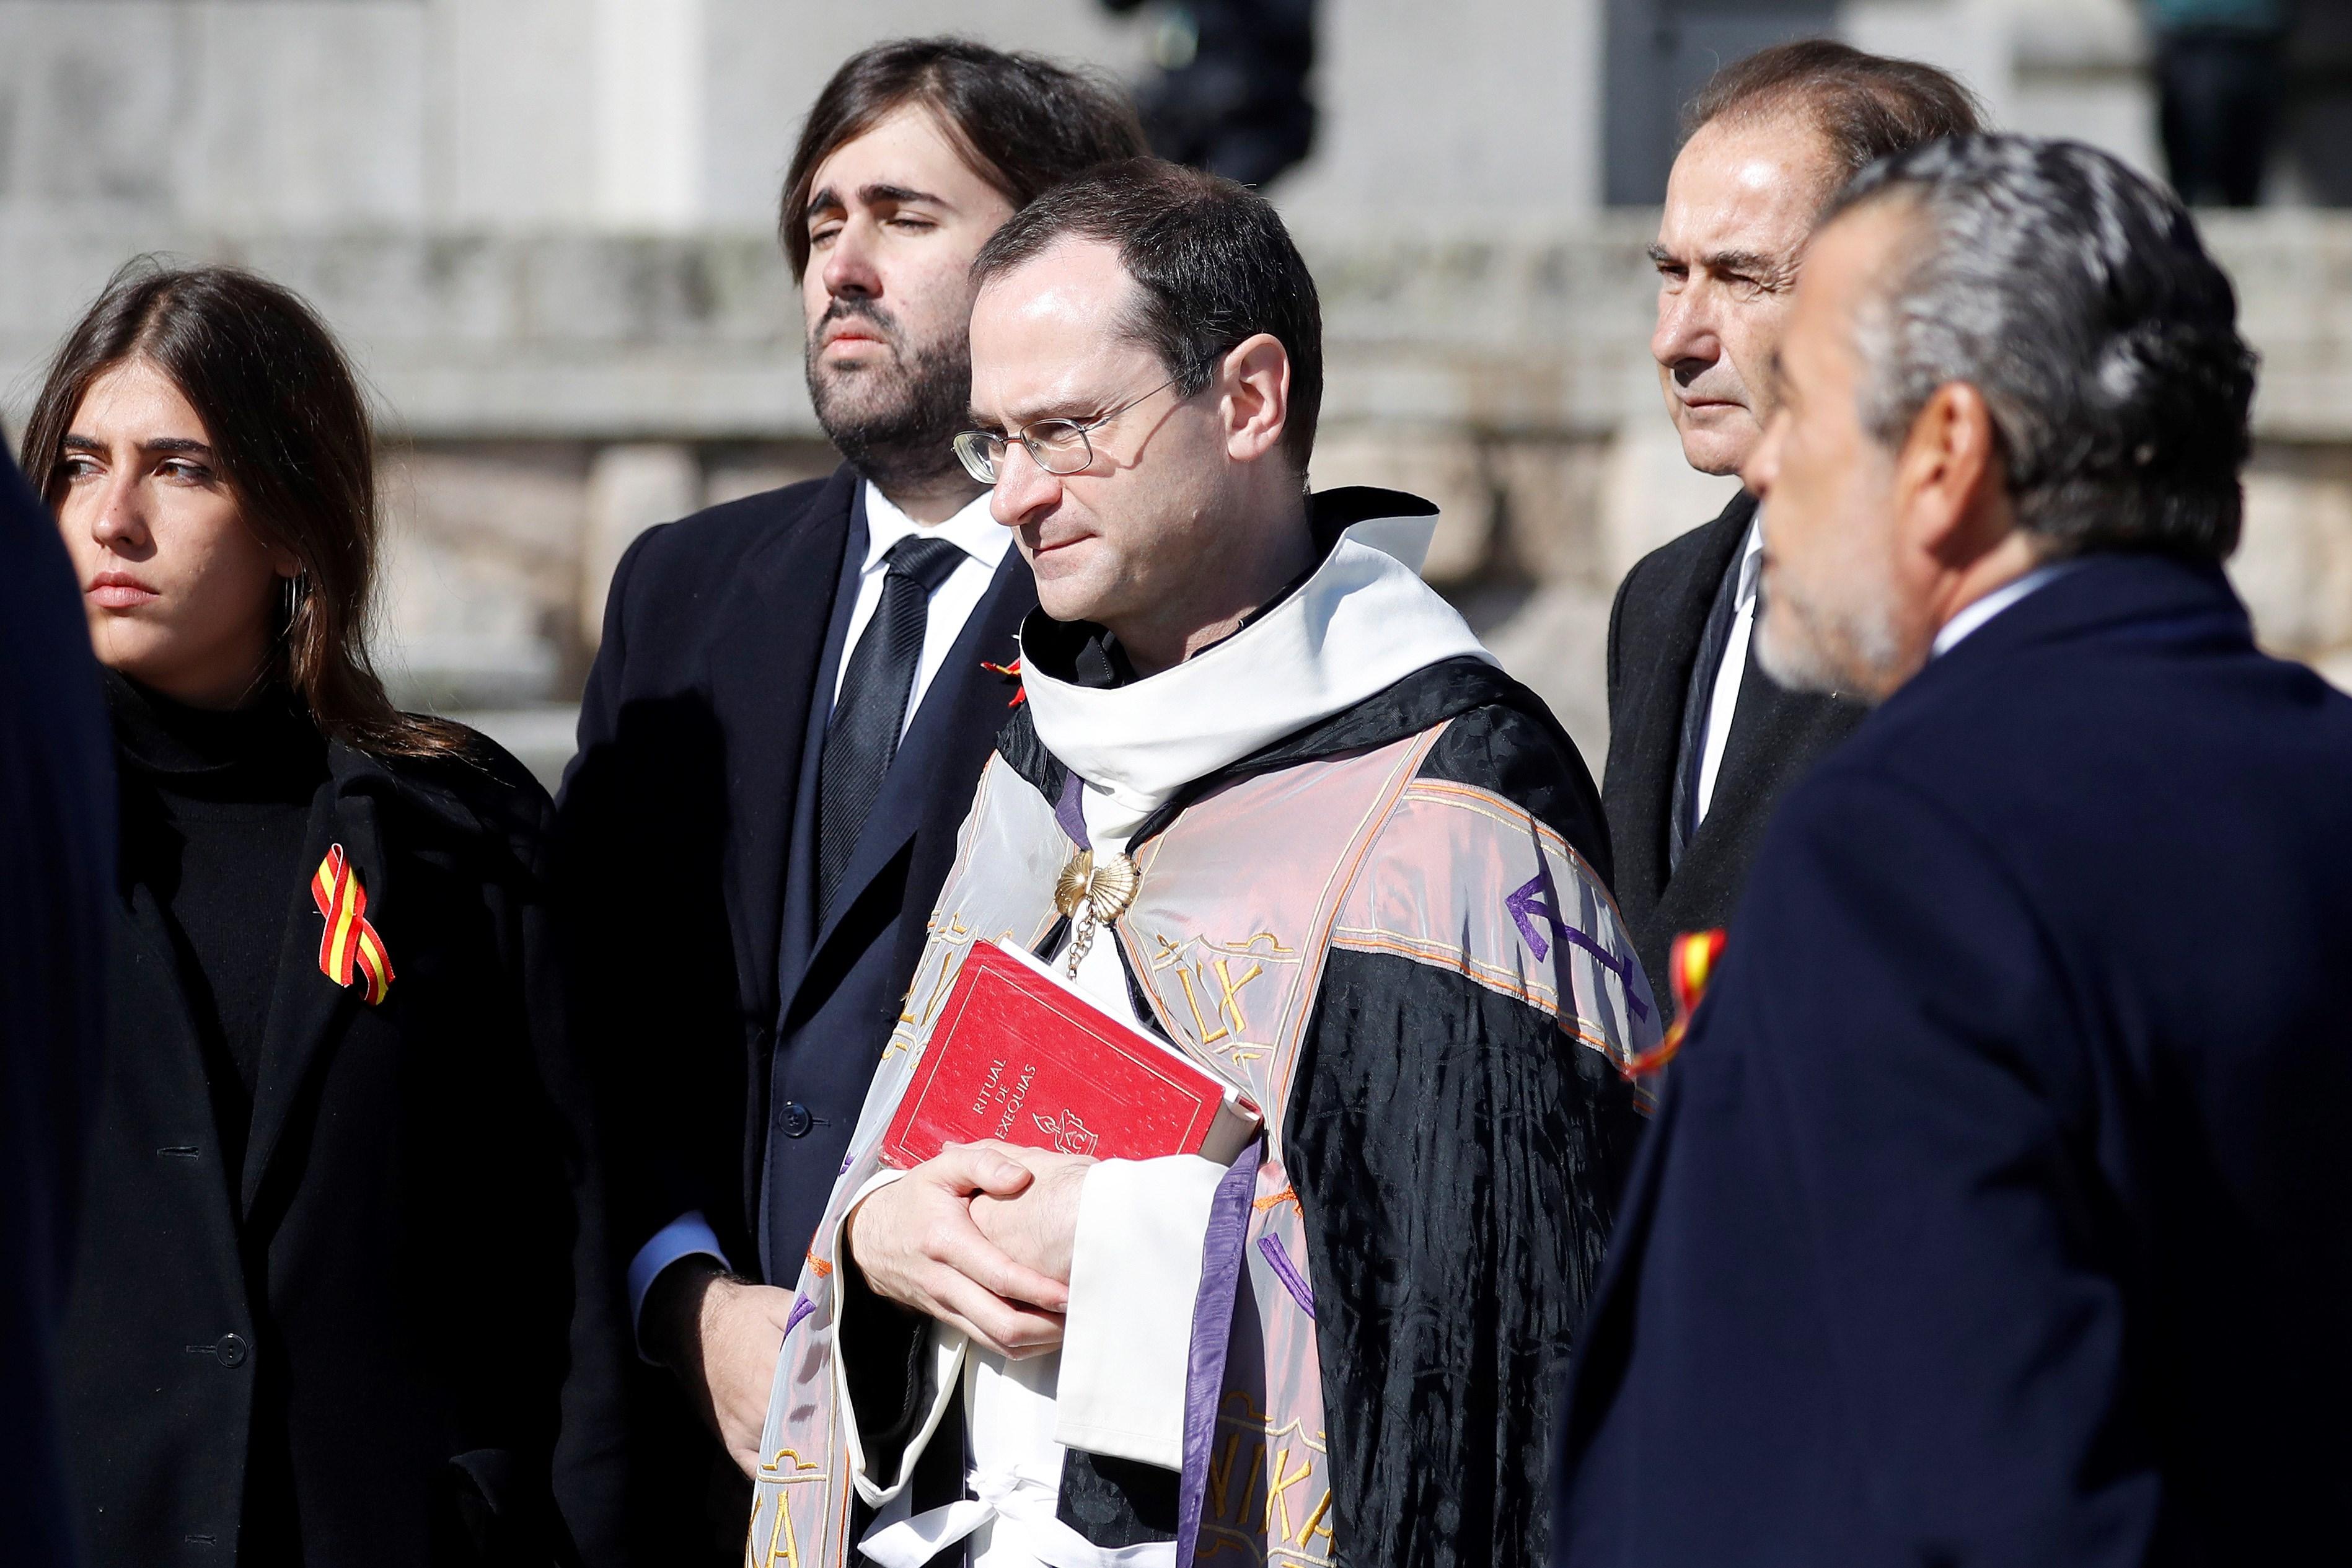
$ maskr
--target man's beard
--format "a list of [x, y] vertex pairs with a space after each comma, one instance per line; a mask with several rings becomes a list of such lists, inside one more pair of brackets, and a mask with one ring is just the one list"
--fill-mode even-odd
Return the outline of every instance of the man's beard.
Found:
[[[818, 421], [841, 455], [862, 475], [885, 489], [922, 485], [959, 470], [950, 442], [968, 422], [971, 375], [968, 342], [961, 331], [908, 353], [903, 330], [888, 311], [865, 301], [836, 300], [811, 334], [805, 358], [807, 383]], [[881, 334], [891, 353], [878, 362], [850, 367], [822, 364], [820, 346], [824, 328], [849, 315], [859, 317]]]
[[1874, 597], [1849, 609], [1812, 603], [1784, 581], [1775, 584], [1764, 615], [1755, 630], [1755, 654], [1765, 673], [1780, 685], [1792, 690], [1840, 695], [1874, 705], [1902, 682], [1902, 637], [1887, 596]]

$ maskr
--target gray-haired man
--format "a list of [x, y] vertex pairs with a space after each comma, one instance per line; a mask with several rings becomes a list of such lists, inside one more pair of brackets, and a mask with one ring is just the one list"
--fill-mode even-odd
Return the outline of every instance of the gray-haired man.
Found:
[[1782, 805], [1663, 1100], [1579, 1361], [1566, 1433], [1562, 1560], [1586, 1564], [2137, 1564], [2324, 1560], [2352, 1532], [2352, 1162], [2338, 1123], [2352, 1081], [2352, 703], [2307, 669], [2263, 657], [2220, 565], [2238, 539], [2253, 376], [2230, 286], [2178, 204], [2111, 158], [2081, 145], [1988, 136], [1928, 148], [1866, 172], [1818, 234], [1779, 357], [1780, 406], [1745, 474], [1767, 507], [1763, 661], [1786, 684], [1853, 691], [1880, 706]]

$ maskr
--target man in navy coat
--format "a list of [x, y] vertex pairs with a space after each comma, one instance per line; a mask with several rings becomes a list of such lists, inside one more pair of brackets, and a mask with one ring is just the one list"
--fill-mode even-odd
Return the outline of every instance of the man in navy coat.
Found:
[[1745, 477], [1767, 506], [1763, 661], [1786, 684], [1864, 692], [1880, 705], [1843, 749], [1787, 798], [1733, 920], [1716, 982], [1673, 1066], [1574, 1373], [1563, 1442], [1558, 1557], [1570, 1564], [2109, 1564], [2319, 1561], [2352, 1542], [2352, 704], [2305, 669], [2262, 656], [2219, 564], [2237, 541], [2252, 374], [2230, 288], [2178, 204], [2104, 154], [2073, 144], [1989, 136], [1947, 142], [1874, 166], [1848, 189], [1814, 242], [1781, 354], [1782, 406]]
[[76, 585], [54, 522], [0, 450], [0, 1538], [7, 1563], [27, 1568], [62, 1568], [74, 1561], [56, 1426], [56, 1340], [75, 1234], [84, 1131], [99, 1080], [107, 900], [112, 890], [115, 819], [111, 741]]
[[[614, 1210], [641, 1347], [669, 1368], [739, 1468], [751, 1468], [795, 1279], [896, 1017], [982, 766], [1019, 692], [1014, 629], [1036, 603], [1032, 575], [950, 446], [969, 416], [969, 264], [1006, 217], [1062, 179], [1142, 150], [1141, 130], [1124, 99], [1047, 61], [941, 37], [879, 43], [845, 61], [812, 107], [787, 174], [780, 224], [803, 310], [809, 388], [818, 419], [846, 461], [832, 478], [752, 496], [647, 531], [617, 566], [561, 805], [588, 1028], [606, 1077]], [[651, 1561], [688, 1562], [690, 1529], [716, 1558], [740, 1562], [750, 1494], [692, 1436], [659, 1422], [660, 1395], [641, 1388], [642, 1540]]]

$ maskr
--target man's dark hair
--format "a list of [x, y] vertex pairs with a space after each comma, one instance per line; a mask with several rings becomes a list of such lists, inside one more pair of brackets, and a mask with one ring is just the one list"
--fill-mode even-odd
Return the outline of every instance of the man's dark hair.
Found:
[[2235, 549], [2242, 522], [2241, 468], [2251, 449], [2249, 416], [2257, 362], [2237, 331], [2233, 286], [2202, 247], [2189, 213], [2172, 197], [2107, 154], [2079, 143], [1988, 134], [1933, 145], [1869, 168], [1835, 199], [1823, 223], [1862, 208], [1892, 207], [1912, 217], [1885, 277], [1854, 312], [1862, 421], [1882, 446], [1898, 447], [1937, 387], [1964, 381], [1982, 394], [1991, 415], [2018, 521], [2053, 558], [2092, 550], [2144, 550], [2217, 562]]
[[1311, 454], [1323, 384], [1321, 326], [1317, 287], [1281, 219], [1265, 197], [1228, 179], [1147, 157], [1104, 166], [1053, 190], [1021, 211], [993, 236], [972, 263], [975, 286], [1013, 269], [1066, 238], [1114, 245], [1138, 291], [1124, 331], [1153, 350], [1185, 397], [1208, 386], [1218, 357], [1254, 334], [1267, 333], [1283, 344], [1291, 364], [1288, 412], [1282, 445], [1304, 476]]
[[778, 214], [781, 237], [796, 279], [803, 273], [809, 257], [808, 208], [815, 172], [826, 158], [904, 105], [918, 104], [931, 110], [972, 170], [1019, 208], [1050, 187], [1097, 164], [1140, 155], [1148, 149], [1135, 110], [1123, 91], [1034, 55], [1004, 52], [954, 37], [886, 41], [861, 51], [844, 63], [823, 89], [805, 120], [790, 164]]
[[1705, 86], [1684, 111], [1685, 138], [1717, 120], [1757, 121], [1787, 111], [1803, 114], [1828, 142], [1836, 166], [1832, 190], [1874, 162], [1931, 142], [1979, 131], [1981, 109], [1974, 95], [1951, 74], [1922, 63], [1869, 54], [1832, 39], [1806, 39], [1766, 48], [1720, 69]]

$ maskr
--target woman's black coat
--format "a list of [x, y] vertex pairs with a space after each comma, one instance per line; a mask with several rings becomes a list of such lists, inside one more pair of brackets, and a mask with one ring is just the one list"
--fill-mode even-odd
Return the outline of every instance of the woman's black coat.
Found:
[[[576, 1291], [574, 1260], [600, 1255], [587, 1117], [565, 1045], [554, 923], [544, 892], [547, 795], [524, 770], [484, 742], [470, 761], [388, 762], [334, 742], [309, 818], [302, 877], [341, 845], [396, 974], [380, 1006], [321, 972], [320, 916], [306, 882], [284, 889], [291, 908], [268, 1018], [242, 1169], [224, 1169], [204, 1064], [154, 890], [130, 883], [115, 942], [110, 1050], [63, 1353], [66, 1419], [82, 1527], [95, 1564], [258, 1566], [285, 1555], [274, 1521], [291, 1501], [303, 1560], [318, 1568], [535, 1563], [570, 1557], [550, 1490], [561, 1399], [601, 1408], [614, 1325], [607, 1276], [593, 1268]], [[582, 1355], [566, 1391], [576, 1304]]]

